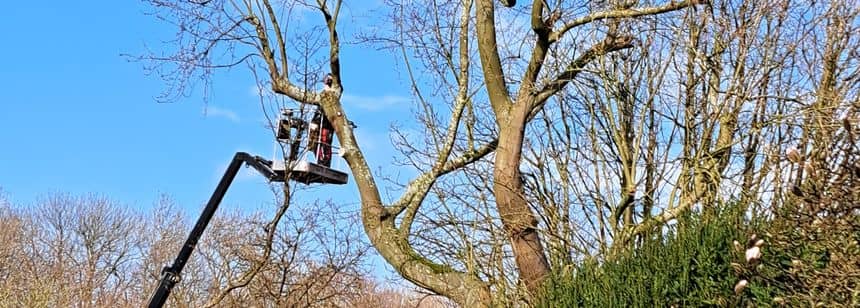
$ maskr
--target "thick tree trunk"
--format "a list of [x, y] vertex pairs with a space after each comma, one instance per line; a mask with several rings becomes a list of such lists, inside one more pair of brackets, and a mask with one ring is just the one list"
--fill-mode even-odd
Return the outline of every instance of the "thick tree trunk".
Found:
[[494, 174], [494, 193], [502, 222], [510, 238], [512, 247], [520, 277], [531, 294], [537, 294], [544, 279], [551, 272], [537, 229], [537, 221], [532, 211], [529, 207], [524, 197], [524, 191], [519, 168], [521, 159], [521, 151], [523, 142], [525, 121], [508, 120], [509, 125], [502, 125], [500, 132], [499, 146], [496, 152]]
[[[495, 33], [494, 7], [490, 0], [479, 1], [476, 9], [478, 44], [487, 90], [500, 132], [494, 167], [494, 193], [501, 220], [510, 239], [520, 278], [525, 284], [529, 293], [533, 295], [538, 293], [544, 280], [551, 271], [537, 229], [537, 220], [525, 200], [523, 185], [519, 168], [521, 160], [525, 128], [534, 97], [525, 96], [515, 104], [512, 103], [504, 81], [504, 76], [497, 48]], [[539, 65], [535, 64], [532, 68], [535, 72], [539, 72]]]

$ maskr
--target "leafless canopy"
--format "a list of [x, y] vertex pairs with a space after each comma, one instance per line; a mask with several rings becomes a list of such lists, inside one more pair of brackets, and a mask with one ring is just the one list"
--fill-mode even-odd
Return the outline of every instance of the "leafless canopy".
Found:
[[[178, 37], [167, 46], [176, 49], [150, 63], [172, 68], [163, 72], [169, 84], [187, 90], [188, 81], [212, 73], [215, 68], [247, 62], [257, 78], [279, 96], [318, 105], [330, 116], [360, 194], [363, 228], [375, 249], [397, 272], [416, 285], [470, 307], [515, 304], [535, 293], [551, 271], [560, 271], [585, 258], [608, 258], [691, 210], [709, 211], [716, 204], [735, 201], [748, 206], [751, 215], [768, 215], [770, 207], [785, 203], [791, 187], [811, 189], [802, 182], [825, 164], [854, 156], [855, 143], [841, 144], [850, 151], [832, 149], [836, 136], [850, 136], [857, 123], [859, 83], [857, 1], [803, 3], [788, 1], [537, 1], [527, 2], [479, 0], [445, 1], [383, 1], [385, 16], [373, 29], [357, 29], [359, 43], [388, 49], [400, 57], [416, 104], [418, 128], [393, 131], [395, 145], [403, 152], [402, 163], [418, 172], [410, 181], [394, 180], [396, 196], [385, 203], [339, 100], [343, 91], [338, 20], [344, 7], [340, 1], [272, 2], [263, 0], [190, 2], [149, 0], [158, 16], [177, 27]], [[322, 64], [336, 77], [332, 91], [313, 91], [307, 77]], [[794, 148], [806, 163], [786, 164], [787, 149]], [[299, 21], [300, 9], [311, 8], [317, 19]], [[311, 43], [296, 51], [295, 37]]]

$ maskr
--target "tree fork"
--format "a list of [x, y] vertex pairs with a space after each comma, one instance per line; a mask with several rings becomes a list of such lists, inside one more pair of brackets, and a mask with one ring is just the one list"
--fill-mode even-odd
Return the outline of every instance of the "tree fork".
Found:
[[[365, 232], [370, 240], [381, 256], [405, 278], [419, 286], [450, 298], [464, 307], [491, 307], [492, 300], [488, 284], [475, 275], [454, 270], [435, 263], [416, 252], [398, 230], [395, 224], [396, 216], [390, 215], [383, 205], [371, 171], [355, 139], [351, 127], [339, 102], [340, 94], [338, 90], [326, 90], [321, 93], [320, 105], [331, 123], [336, 127], [335, 131], [345, 152], [344, 158], [352, 171], [360, 194], [362, 219]], [[336, 83], [334, 89], [340, 89], [340, 85]]]

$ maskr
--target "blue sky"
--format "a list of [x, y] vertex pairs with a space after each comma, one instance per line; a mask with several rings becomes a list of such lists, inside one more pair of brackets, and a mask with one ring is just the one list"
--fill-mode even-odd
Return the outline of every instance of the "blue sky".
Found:
[[[144, 54], [146, 45], [156, 49], [161, 41], [171, 38], [176, 30], [144, 13], [149, 9], [137, 1], [32, 2], [16, 1], [7, 4], [0, 22], [4, 44], [0, 51], [0, 186], [12, 203], [31, 204], [41, 196], [56, 192], [76, 194], [98, 193], [145, 211], [163, 193], [171, 196], [194, 217], [208, 198], [235, 151], [246, 151], [267, 157], [273, 153], [271, 134], [265, 127], [252, 76], [244, 67], [218, 72], [206, 105], [199, 93], [172, 103], [157, 103], [154, 98], [164, 89], [165, 83], [155, 76], [145, 76], [142, 63], [129, 61], [120, 54]], [[358, 125], [357, 136], [374, 169], [390, 165], [393, 155], [387, 133], [390, 122], [409, 122], [408, 88], [403, 86], [397, 71], [378, 69], [393, 66], [393, 56], [367, 47], [344, 45], [342, 51], [344, 81], [347, 87], [343, 102], [349, 115]], [[232, 185], [223, 206], [255, 209], [272, 199], [263, 178], [246, 169]], [[357, 204], [357, 193], [351, 182], [348, 186], [322, 187], [315, 190], [321, 196], [333, 196], [342, 202]], [[374, 72], [374, 79], [363, 78], [370, 69]]]

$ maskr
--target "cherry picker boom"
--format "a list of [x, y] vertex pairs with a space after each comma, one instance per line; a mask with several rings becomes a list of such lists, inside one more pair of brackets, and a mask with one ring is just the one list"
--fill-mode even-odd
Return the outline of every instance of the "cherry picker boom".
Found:
[[[294, 136], [298, 137], [303, 135], [303, 129], [309, 122], [294, 116], [292, 110], [284, 110], [279, 120], [277, 137], [278, 141], [287, 148], [289, 153], [284, 159], [271, 161], [259, 156], [253, 156], [244, 152], [237, 152], [221, 179], [177, 256], [171, 265], [163, 268], [160, 282], [149, 302], [148, 308], [161, 308], [167, 300], [173, 287], [181, 280], [181, 273], [189, 259], [198, 242], [243, 163], [255, 169], [271, 182], [283, 182], [291, 180], [308, 184], [314, 183], [331, 184], [345, 184], [347, 180], [347, 174], [329, 167], [327, 163], [319, 164], [298, 158], [298, 153], [301, 149], [302, 138], [291, 138]], [[327, 145], [316, 141], [315, 146]], [[331, 144], [327, 144], [330, 152]]]
[[271, 167], [272, 163], [258, 156], [253, 156], [244, 152], [237, 152], [224, 174], [195, 225], [181, 249], [178, 255], [171, 266], [165, 267], [162, 271], [162, 277], [158, 286], [154, 294], [150, 300], [148, 307], [153, 308], [159, 308], [163, 306], [167, 299], [172, 289], [180, 280], [180, 274], [197, 244], [201, 236], [218, 207], [220, 203], [243, 163], [247, 164], [257, 170], [264, 176], [271, 181], [284, 181], [283, 175], [279, 176]]

